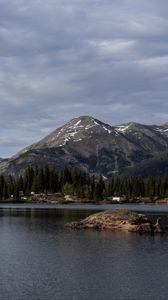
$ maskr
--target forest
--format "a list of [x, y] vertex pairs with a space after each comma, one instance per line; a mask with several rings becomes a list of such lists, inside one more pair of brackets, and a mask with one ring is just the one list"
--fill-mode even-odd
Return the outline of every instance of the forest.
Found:
[[126, 199], [132, 198], [133, 199], [138, 197], [141, 198], [147, 197], [151, 199], [168, 197], [168, 176], [159, 178], [154, 178], [150, 177], [145, 179], [137, 177], [125, 178], [113, 178], [109, 180], [104, 180], [100, 174], [99, 178], [94, 176], [90, 176], [84, 172], [79, 171], [76, 169], [71, 169], [66, 166], [59, 173], [56, 168], [47, 166], [44, 168], [35, 167], [37, 168], [28, 167], [23, 176], [15, 177], [11, 176], [7, 178], [1, 175], [0, 178], [0, 200], [8, 199], [12, 196], [14, 199], [18, 199], [21, 194], [26, 196], [33, 192], [33, 193], [38, 194], [43, 193], [47, 195], [49, 193], [60, 193], [67, 195], [75, 196], [80, 199], [87, 199], [95, 201], [100, 201], [109, 197], [122, 197]]

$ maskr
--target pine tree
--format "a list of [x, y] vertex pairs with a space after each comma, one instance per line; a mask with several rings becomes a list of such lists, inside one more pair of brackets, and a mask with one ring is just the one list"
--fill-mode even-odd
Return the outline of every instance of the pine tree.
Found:
[[59, 180], [58, 175], [55, 168], [54, 167], [50, 169], [49, 182], [49, 190], [54, 193], [54, 192], [58, 192], [60, 188]]
[[146, 194], [149, 198], [150, 196], [150, 198], [152, 201], [155, 195], [155, 182], [153, 178], [151, 177], [150, 176], [147, 180], [146, 185]]

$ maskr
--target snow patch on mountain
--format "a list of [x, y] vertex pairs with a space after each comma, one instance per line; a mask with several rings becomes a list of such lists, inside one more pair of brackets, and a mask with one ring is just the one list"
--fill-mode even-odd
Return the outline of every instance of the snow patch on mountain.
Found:
[[130, 127], [131, 124], [127, 124], [129, 125], [120, 125], [115, 127], [115, 130], [119, 132], [125, 133]]
[[85, 128], [85, 130], [87, 130], [91, 128], [95, 127], [95, 125], [87, 125]]
[[104, 126], [102, 126], [104, 130], [108, 132], [110, 135], [112, 131], [111, 130]]
[[76, 127], [81, 123], [81, 120], [80, 120], [73, 126]]
[[156, 128], [156, 131], [161, 133], [164, 134], [168, 132], [168, 129], [158, 128]]

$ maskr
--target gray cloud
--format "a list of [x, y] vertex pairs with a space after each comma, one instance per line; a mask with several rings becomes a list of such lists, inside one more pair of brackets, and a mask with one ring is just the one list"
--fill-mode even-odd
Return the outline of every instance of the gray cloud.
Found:
[[168, 121], [167, 87], [168, 79], [168, 24], [167, 15], [168, 5], [167, 1], [148, 1], [120, 0], [116, 1], [104, 0], [28, 0], [0, 0], [0, 129], [0, 156], [7, 156], [13, 154], [21, 148], [41, 138], [52, 130], [74, 117], [85, 114], [92, 115], [110, 124], [116, 124], [133, 121], [148, 123], [163, 123]]

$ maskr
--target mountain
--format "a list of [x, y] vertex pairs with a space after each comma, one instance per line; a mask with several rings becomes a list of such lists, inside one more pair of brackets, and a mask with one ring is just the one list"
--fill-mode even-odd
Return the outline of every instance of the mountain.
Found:
[[152, 176], [153, 177], [160, 177], [167, 176], [168, 174], [168, 153], [166, 150], [165, 152], [158, 154], [154, 155], [154, 157], [150, 159], [146, 160], [143, 161], [135, 166], [129, 168], [123, 172], [124, 173], [119, 176], [123, 177], [131, 177], [140, 176], [145, 178], [148, 177]]
[[[101, 174], [106, 177], [110, 177], [115, 175], [126, 176], [134, 174], [142, 176], [150, 175], [162, 174], [163, 167], [168, 161], [168, 123], [161, 126], [151, 125], [144, 125], [132, 122], [115, 126], [111, 126], [89, 116], [81, 116], [70, 121], [63, 126], [57, 129], [40, 141], [22, 150], [14, 156], [7, 160], [0, 161], [0, 173], [8, 175], [21, 174], [29, 166], [33, 166], [38, 165], [42, 166], [49, 165], [56, 165], [59, 170], [66, 164], [72, 167], [76, 167], [80, 169], [95, 175]], [[153, 166], [157, 165], [157, 173]], [[168, 168], [164, 171], [167, 172]]]

